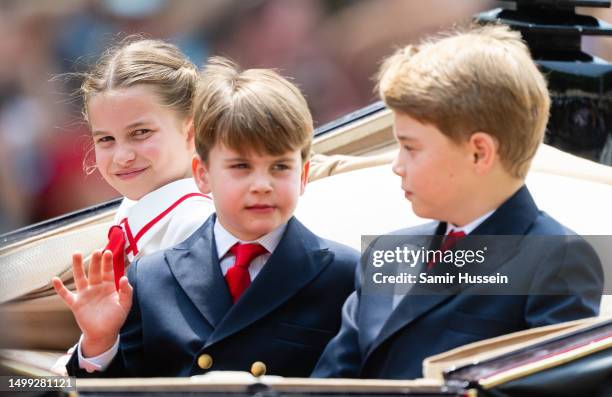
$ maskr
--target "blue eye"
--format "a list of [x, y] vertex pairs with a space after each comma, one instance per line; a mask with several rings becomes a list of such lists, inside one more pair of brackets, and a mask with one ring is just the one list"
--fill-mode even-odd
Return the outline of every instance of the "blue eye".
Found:
[[236, 163], [231, 165], [231, 168], [238, 169], [247, 169], [249, 167], [248, 164], [244, 163]]

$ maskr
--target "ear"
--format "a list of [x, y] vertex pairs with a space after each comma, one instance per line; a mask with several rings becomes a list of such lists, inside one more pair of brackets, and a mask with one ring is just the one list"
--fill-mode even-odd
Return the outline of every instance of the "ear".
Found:
[[187, 133], [186, 134], [187, 143], [190, 149], [194, 149], [195, 144], [194, 140], [195, 134], [195, 130], [192, 116], [185, 121], [183, 130]]
[[468, 143], [473, 164], [477, 174], [481, 175], [487, 172], [491, 169], [497, 160], [498, 156], [497, 154], [498, 144], [497, 139], [485, 132], [476, 132], [471, 135]]
[[304, 165], [302, 171], [300, 185], [300, 194], [301, 196], [304, 192], [308, 181], [309, 171], [310, 161], [307, 161]]
[[209, 173], [208, 167], [206, 163], [202, 161], [198, 154], [195, 154], [192, 159], [192, 169], [193, 177], [200, 191], [205, 194], [210, 194], [211, 192]]

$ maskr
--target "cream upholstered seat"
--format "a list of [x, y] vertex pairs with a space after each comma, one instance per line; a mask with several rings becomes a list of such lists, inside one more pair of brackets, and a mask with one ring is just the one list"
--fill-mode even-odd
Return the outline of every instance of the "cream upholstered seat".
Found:
[[[398, 178], [392, 173], [389, 165], [396, 151], [391, 132], [392, 117], [389, 111], [383, 109], [367, 117], [338, 128], [315, 139], [314, 150], [326, 154], [313, 157], [309, 184], [297, 210], [299, 219], [321, 236], [337, 240], [359, 249], [361, 234], [379, 234], [424, 222], [413, 213], [409, 204], [403, 197]], [[113, 210], [105, 212], [20, 241], [0, 250], [0, 303], [16, 298], [20, 300], [0, 306], [0, 314], [11, 325], [9, 338], [16, 340], [16, 346], [65, 350], [78, 336], [78, 330], [68, 310], [54, 293], [49, 283], [52, 276], [58, 275], [68, 282], [71, 278], [69, 254], [78, 250], [85, 253], [103, 246], [106, 240], [106, 231], [113, 217]], [[543, 145], [537, 153], [527, 182], [539, 206], [579, 233], [612, 235], [612, 168], [596, 164]], [[602, 313], [612, 313], [612, 297], [605, 297], [602, 306]]]
[[[320, 158], [314, 172], [319, 172], [317, 167], [332, 171], [331, 176], [316, 180], [308, 185], [298, 207], [297, 217], [315, 232], [323, 237], [336, 240], [359, 249], [361, 235], [375, 235], [426, 222], [413, 213], [400, 188], [400, 179], [391, 172], [390, 164], [395, 148], [388, 153], [378, 156], [369, 162], [361, 156], [353, 164], [350, 157], [331, 158], [338, 164], [332, 165]], [[542, 145], [535, 158], [527, 180], [527, 184], [539, 207], [579, 234], [608, 236], [612, 244], [612, 168], [591, 162], [546, 146]], [[601, 314], [612, 314], [612, 296], [603, 296]], [[612, 257], [609, 253], [601, 258], [608, 276], [612, 277]], [[610, 280], [606, 292], [610, 293]]]

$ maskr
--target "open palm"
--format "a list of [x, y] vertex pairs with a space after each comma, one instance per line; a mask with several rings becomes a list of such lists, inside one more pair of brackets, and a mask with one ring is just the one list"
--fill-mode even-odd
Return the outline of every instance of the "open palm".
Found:
[[[58, 277], [53, 279], [53, 287], [72, 312], [83, 334], [84, 342], [87, 341], [88, 348], [83, 347], [83, 353], [89, 356], [96, 355], [109, 349], [115, 341], [131, 307], [132, 301], [132, 289], [126, 277], [121, 278], [119, 290], [115, 289], [111, 252], [106, 250], [103, 254], [99, 251], [95, 251], [92, 256], [87, 277], [84, 271], [82, 255], [78, 253], [74, 254], [72, 260], [72, 266], [76, 288], [76, 292], [69, 291]], [[89, 350], [88, 355], [85, 350]]]

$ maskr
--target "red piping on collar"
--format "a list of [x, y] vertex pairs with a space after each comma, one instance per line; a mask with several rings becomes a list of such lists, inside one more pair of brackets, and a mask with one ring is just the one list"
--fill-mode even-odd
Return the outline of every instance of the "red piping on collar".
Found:
[[144, 234], [153, 227], [153, 226], [181, 203], [187, 199], [194, 197], [202, 197], [206, 198], [211, 199], [211, 197], [207, 195], [200, 193], [190, 193], [181, 197], [165, 210], [159, 214], [153, 219], [149, 222], [141, 229], [139, 231], [135, 237], [132, 236], [126, 217], [122, 222], [125, 226], [126, 234], [128, 238], [129, 245], [126, 250], [126, 254], [132, 252], [135, 257], [138, 253], [137, 243]]

